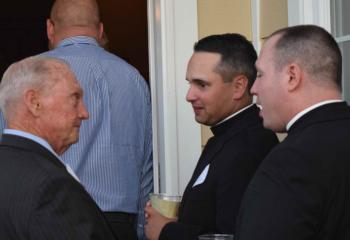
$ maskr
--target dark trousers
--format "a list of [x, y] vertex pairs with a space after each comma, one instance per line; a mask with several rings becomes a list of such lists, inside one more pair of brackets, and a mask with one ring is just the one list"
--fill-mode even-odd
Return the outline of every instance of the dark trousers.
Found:
[[120, 240], [137, 240], [137, 234], [135, 225], [136, 215], [137, 214], [133, 214], [121, 212], [104, 212], [105, 216], [111, 227], [115, 236]]

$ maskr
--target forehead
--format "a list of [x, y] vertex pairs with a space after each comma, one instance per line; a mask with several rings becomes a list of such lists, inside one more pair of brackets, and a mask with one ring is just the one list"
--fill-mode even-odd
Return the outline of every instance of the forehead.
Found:
[[273, 36], [267, 39], [263, 45], [261, 49], [260, 53], [256, 62], [256, 66], [258, 67], [263, 64], [267, 63], [271, 64], [273, 62], [273, 58], [275, 50], [275, 46], [279, 38], [278, 34], [277, 36]]
[[77, 80], [74, 74], [69, 68], [70, 67], [66, 66], [65, 67], [60, 69], [59, 71], [57, 68], [57, 72], [54, 76], [57, 85], [61, 87], [65, 87], [69, 89], [80, 89], [80, 85]]
[[219, 62], [221, 58], [221, 56], [219, 53], [201, 52], [195, 52], [192, 56], [189, 62], [188, 67], [189, 69], [206, 70], [213, 70], [215, 66], [216, 67]]

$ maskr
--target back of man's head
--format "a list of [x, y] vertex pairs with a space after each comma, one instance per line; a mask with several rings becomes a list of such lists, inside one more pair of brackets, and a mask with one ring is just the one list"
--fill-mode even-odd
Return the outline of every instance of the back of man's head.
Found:
[[201, 39], [195, 44], [194, 49], [195, 52], [206, 52], [217, 53], [221, 55], [221, 60], [216, 69], [217, 72], [222, 76], [223, 80], [227, 82], [232, 81], [233, 78], [238, 75], [241, 74], [246, 76], [248, 80], [248, 90], [252, 86], [256, 77], [256, 72], [255, 63], [257, 56], [256, 52], [252, 44], [243, 36], [239, 34], [235, 33], [226, 33], [228, 34], [211, 35], [207, 37]]
[[52, 8], [51, 12], [50, 17], [56, 27], [61, 28], [79, 27], [84, 28], [97, 28], [100, 22], [100, 18], [98, 6], [96, 0], [56, 0]]
[[282, 29], [275, 32], [270, 36], [280, 36], [275, 45], [274, 58], [276, 70], [277, 69], [281, 70], [283, 67], [292, 62], [297, 62], [308, 74], [312, 79], [313, 83], [329, 87], [337, 88], [340, 92], [342, 87], [341, 85], [342, 61], [341, 52], [338, 45], [332, 35], [322, 28], [314, 25], [300, 25]]

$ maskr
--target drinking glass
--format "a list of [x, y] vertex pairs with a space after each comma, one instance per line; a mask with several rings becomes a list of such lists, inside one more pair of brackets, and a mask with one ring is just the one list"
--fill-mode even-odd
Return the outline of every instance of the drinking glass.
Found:
[[205, 235], [201, 235], [197, 238], [200, 240], [234, 240], [233, 235], [227, 234], [203, 234]]
[[150, 200], [153, 208], [154, 208], [159, 212], [166, 217], [170, 218], [174, 218], [177, 217], [178, 213], [178, 209], [181, 201], [181, 196], [168, 195], [168, 194], [161, 193], [157, 194], [155, 193], [151, 193], [150, 196]]

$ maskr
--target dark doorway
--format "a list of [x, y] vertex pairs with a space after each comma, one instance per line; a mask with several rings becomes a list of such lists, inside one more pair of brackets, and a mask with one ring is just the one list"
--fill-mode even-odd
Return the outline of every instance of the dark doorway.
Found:
[[[19, 60], [48, 50], [46, 31], [46, 20], [49, 15], [50, 9], [54, 0], [5, 0], [1, 2], [0, 13], [0, 29], [1, 33], [0, 44], [0, 79], [8, 66], [12, 63]], [[98, 0], [100, 8], [102, 20], [105, 26], [105, 31], [109, 40], [108, 45], [109, 51], [119, 56], [127, 61], [138, 69], [147, 81], [149, 73], [148, 66], [148, 48], [147, 13], [147, 0]]]
[[126, 60], [138, 69], [148, 82], [149, 71], [148, 58], [148, 45], [147, 12], [147, 0], [99, 0], [98, 2], [100, 7], [101, 15], [109, 42], [108, 46], [109, 50]]
[[11, 63], [32, 55], [48, 50], [46, 32], [46, 19], [48, 16], [53, 0], [9, 0], [1, 2], [0, 13], [0, 30], [1, 34], [0, 43], [0, 77], [2, 77], [3, 73]]

